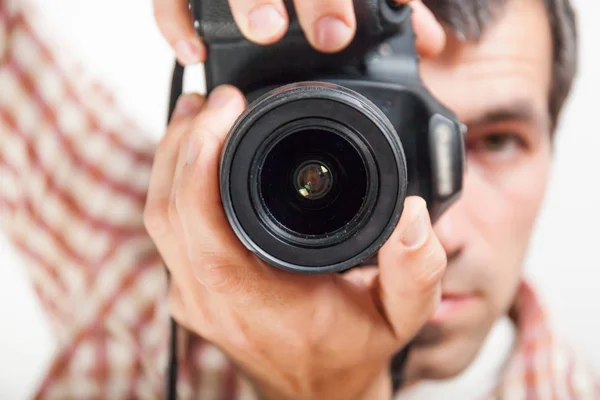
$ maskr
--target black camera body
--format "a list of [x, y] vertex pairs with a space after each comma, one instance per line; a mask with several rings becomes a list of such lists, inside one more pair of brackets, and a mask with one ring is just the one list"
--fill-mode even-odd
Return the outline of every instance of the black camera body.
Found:
[[410, 7], [383, 0], [354, 0], [357, 32], [351, 44], [341, 52], [331, 54], [321, 53], [310, 46], [298, 23], [291, 0], [284, 1], [291, 20], [289, 30], [282, 40], [267, 46], [252, 43], [244, 38], [233, 19], [227, 0], [194, 0], [191, 5], [197, 28], [209, 51], [205, 67], [207, 92], [222, 84], [233, 84], [245, 94], [249, 105], [234, 125], [223, 148], [220, 170], [221, 198], [230, 224], [244, 245], [269, 264], [290, 271], [305, 273], [340, 272], [359, 265], [373, 257], [389, 237], [398, 223], [406, 196], [418, 195], [426, 200], [431, 218], [434, 222], [461, 194], [464, 166], [464, 127], [453, 113], [433, 97], [421, 82]]

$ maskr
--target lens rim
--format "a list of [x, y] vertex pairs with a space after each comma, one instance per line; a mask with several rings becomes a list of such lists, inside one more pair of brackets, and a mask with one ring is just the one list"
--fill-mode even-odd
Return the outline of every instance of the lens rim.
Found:
[[[373, 256], [391, 235], [400, 218], [407, 190], [407, 173], [406, 158], [398, 135], [386, 115], [366, 97], [346, 87], [330, 82], [307, 81], [282, 86], [261, 96], [246, 108], [234, 125], [224, 145], [219, 173], [222, 204], [230, 225], [241, 242], [258, 257], [277, 268], [298, 273], [320, 274], [344, 271], [360, 264]], [[379, 185], [381, 192], [377, 199], [375, 210], [366, 226], [345, 242], [329, 248], [316, 249], [290, 245], [280, 240], [267, 231], [256, 214], [250, 198], [249, 177], [254, 172], [249, 169], [255, 151], [268, 134], [291, 120], [308, 117], [331, 118], [335, 115], [343, 115], [344, 122], [355, 127], [374, 153], [380, 179]]]
[[[346, 240], [353, 235], [367, 223], [372, 213], [379, 191], [379, 177], [374, 155], [359, 133], [337, 121], [321, 118], [308, 117], [294, 120], [278, 128], [264, 141], [256, 151], [256, 155], [252, 163], [251, 170], [258, 172], [250, 178], [249, 185], [254, 206], [259, 218], [276, 236], [292, 245], [298, 245], [303, 247], [318, 248], [330, 247]], [[279, 222], [270, 212], [263, 199], [259, 181], [264, 163], [270, 152], [278, 144], [286, 138], [301, 131], [310, 129], [326, 130], [338, 136], [352, 145], [360, 157], [365, 168], [367, 183], [366, 196], [360, 208], [348, 224], [334, 231], [324, 235], [316, 235], [300, 234], [291, 230]]]

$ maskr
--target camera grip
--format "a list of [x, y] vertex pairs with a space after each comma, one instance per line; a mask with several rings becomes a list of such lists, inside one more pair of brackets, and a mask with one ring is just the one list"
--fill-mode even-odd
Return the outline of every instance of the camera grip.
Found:
[[[206, 43], [240, 41], [245, 39], [234, 20], [228, 0], [191, 0], [191, 6], [194, 18], [198, 22], [197, 29], [198, 33]], [[357, 22], [357, 31], [362, 35], [375, 36], [397, 31], [405, 15], [403, 9], [408, 6], [393, 4], [393, 0], [354, 0], [353, 4]], [[290, 22], [286, 36], [299, 36], [304, 35], [297, 18], [294, 6], [294, 0], [284, 0]]]

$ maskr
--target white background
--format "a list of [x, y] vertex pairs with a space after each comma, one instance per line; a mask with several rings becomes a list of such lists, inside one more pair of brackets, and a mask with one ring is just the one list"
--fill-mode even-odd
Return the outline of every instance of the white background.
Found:
[[[559, 132], [555, 167], [546, 203], [536, 230], [527, 262], [527, 272], [535, 281], [551, 310], [557, 327], [586, 358], [600, 371], [600, 235], [597, 230], [600, 226], [600, 129], [598, 121], [598, 97], [600, 93], [600, 58], [597, 53], [600, 34], [600, 2], [589, 0], [573, 0], [579, 14], [581, 42], [581, 70], [571, 99], [567, 106]], [[114, 0], [92, 1], [70, 0], [34, 0], [64, 45], [71, 46], [88, 70], [103, 80], [114, 92], [119, 103], [143, 128], [156, 137], [163, 132], [172, 60], [172, 54], [158, 33], [153, 20], [150, 0]], [[30, 396], [51, 357], [53, 345], [39, 307], [19, 262], [4, 237], [0, 235], [0, 398], [16, 400]], [[187, 81], [194, 87], [202, 88], [195, 79]]]

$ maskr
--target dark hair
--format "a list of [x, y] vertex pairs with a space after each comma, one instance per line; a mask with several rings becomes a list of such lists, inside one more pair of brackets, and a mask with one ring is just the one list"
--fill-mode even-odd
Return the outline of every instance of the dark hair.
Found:
[[[530, 0], [534, 1], [543, 1], [547, 12], [549, 25], [551, 30], [553, 51], [551, 87], [548, 102], [548, 110], [551, 120], [551, 127], [554, 132], [559, 116], [565, 102], [571, 90], [578, 65], [578, 43], [576, 17], [569, 0]], [[501, 13], [509, 1], [520, 1], [518, 0], [424, 0], [425, 4], [430, 8], [438, 20], [464, 39], [478, 41], [485, 30]]]

